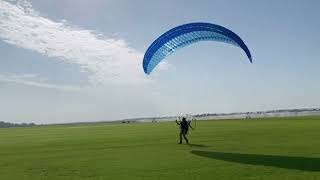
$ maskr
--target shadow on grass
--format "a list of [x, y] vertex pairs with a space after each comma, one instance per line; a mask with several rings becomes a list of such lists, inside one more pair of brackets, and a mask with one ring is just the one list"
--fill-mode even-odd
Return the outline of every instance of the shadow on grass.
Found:
[[191, 144], [187, 144], [191, 147], [204, 148], [208, 147], [208, 146], [200, 144], [195, 144], [189, 143]]
[[257, 165], [276, 167], [288, 169], [292, 169], [304, 171], [320, 171], [320, 158], [302, 157], [281, 156], [275, 155], [264, 155], [252, 154], [230, 153], [220, 152], [198, 151], [191, 151], [191, 153], [199, 156], [214, 159], [244, 164]]

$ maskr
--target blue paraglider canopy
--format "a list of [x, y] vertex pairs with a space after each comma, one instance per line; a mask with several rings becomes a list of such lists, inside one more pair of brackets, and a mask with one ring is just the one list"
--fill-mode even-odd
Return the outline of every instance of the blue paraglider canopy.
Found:
[[239, 36], [230, 30], [224, 27], [215, 24], [207, 23], [191, 23], [176, 27], [168, 31], [155, 40], [146, 51], [143, 61], [143, 69], [146, 74], [150, 74], [155, 67], [165, 58], [176, 50], [199, 41], [217, 41], [231, 44], [240, 47], [245, 52], [251, 63], [252, 63], [252, 59], [251, 54], [249, 50], [246, 45]]

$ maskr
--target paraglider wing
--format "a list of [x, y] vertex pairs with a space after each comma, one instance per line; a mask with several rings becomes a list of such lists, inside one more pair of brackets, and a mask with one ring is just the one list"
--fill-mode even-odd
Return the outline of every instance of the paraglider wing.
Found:
[[176, 27], [168, 31], [155, 40], [146, 51], [143, 61], [143, 69], [146, 74], [150, 74], [155, 67], [165, 58], [176, 50], [199, 41], [218, 41], [231, 44], [239, 47], [244, 50], [244, 51], [252, 64], [252, 58], [249, 50], [245, 44], [239, 36], [230, 30], [221, 26], [213, 24], [207, 23], [191, 23]]

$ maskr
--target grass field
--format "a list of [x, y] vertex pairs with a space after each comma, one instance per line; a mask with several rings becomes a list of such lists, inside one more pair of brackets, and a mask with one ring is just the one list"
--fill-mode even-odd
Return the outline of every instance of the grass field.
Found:
[[320, 117], [298, 117], [294, 118], [283, 118], [240, 120], [198, 121], [196, 130], [190, 132], [191, 145], [178, 145], [177, 128], [173, 122], [157, 123], [110, 124], [50, 126], [27, 128], [0, 129], [0, 180], [45, 179], [57, 180], [62, 179], [98, 179], [117, 180], [128, 179], [132, 180], [151, 179], [159, 179], [186, 180], [190, 179], [207, 180], [211, 179], [246, 180], [250, 179], [269, 180], [274, 179], [289, 180], [302, 179], [300, 180], [320, 179]]

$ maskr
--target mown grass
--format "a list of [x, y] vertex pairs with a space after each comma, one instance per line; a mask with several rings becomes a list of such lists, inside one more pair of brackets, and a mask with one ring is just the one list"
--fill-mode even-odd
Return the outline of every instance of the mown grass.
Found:
[[106, 179], [111, 180], [130, 179], [134, 180], [149, 179], [169, 179], [180, 180], [197, 179], [201, 180], [210, 179], [241, 179], [245, 180], [252, 179], [263, 179], [267, 180], [274, 179], [290, 180], [299, 179], [320, 179], [320, 117], [296, 117], [294, 118], [277, 118], [242, 120], [197, 121], [197, 130], [190, 132], [191, 145], [178, 145], [177, 128], [173, 122], [157, 123], [115, 124], [48, 126], [28, 128], [0, 129], [0, 180], [43, 179]]

